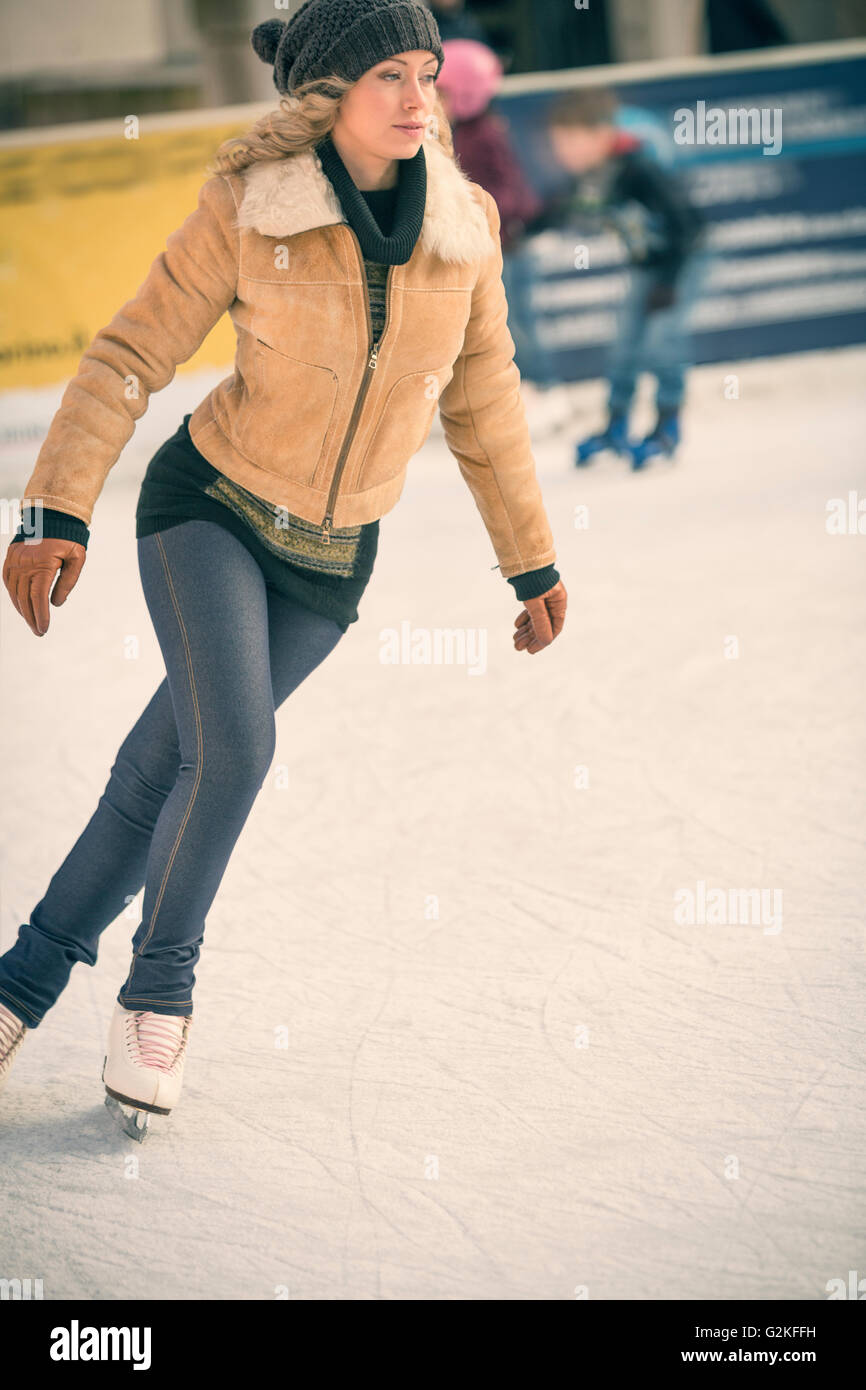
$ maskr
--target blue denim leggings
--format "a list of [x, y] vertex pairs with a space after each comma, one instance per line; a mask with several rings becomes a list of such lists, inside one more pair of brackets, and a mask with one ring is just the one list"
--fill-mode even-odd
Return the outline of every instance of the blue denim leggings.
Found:
[[192, 1014], [192, 995], [205, 921], [233, 849], [275, 755], [275, 710], [333, 649], [344, 632], [339, 624], [288, 600], [267, 584], [257, 561], [237, 537], [212, 521], [191, 520], [138, 540], [138, 562], [144, 593], [166, 666], [166, 675], [119, 749], [98, 806], [13, 944], [0, 958], [0, 999], [34, 1029], [65, 987], [75, 962], [95, 965], [99, 935], [144, 888], [142, 918], [132, 940], [132, 963], [117, 998], [126, 1008], [181, 1015]]

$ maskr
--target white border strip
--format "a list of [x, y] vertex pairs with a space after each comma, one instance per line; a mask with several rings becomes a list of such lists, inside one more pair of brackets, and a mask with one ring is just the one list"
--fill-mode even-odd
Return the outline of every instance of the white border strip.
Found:
[[[278, 106], [276, 88], [275, 101], [246, 103], [220, 108], [200, 108], [164, 113], [143, 113], [139, 119], [142, 139], [146, 138], [147, 132], [197, 128], [223, 124], [237, 124], [244, 127]], [[0, 134], [0, 148], [17, 147], [105, 138], [123, 138], [123, 115], [97, 121], [56, 125]]]
[[798, 66], [814, 62], [854, 59], [866, 56], [866, 38], [802, 45], [790, 45], [731, 54], [692, 56], [681, 58], [646, 60], [631, 63], [607, 64], [541, 73], [518, 74], [505, 77], [502, 88], [503, 94], [515, 94], [540, 90], [602, 85], [612, 86], [649, 79], [663, 80], [678, 76], [710, 75], [717, 72]]

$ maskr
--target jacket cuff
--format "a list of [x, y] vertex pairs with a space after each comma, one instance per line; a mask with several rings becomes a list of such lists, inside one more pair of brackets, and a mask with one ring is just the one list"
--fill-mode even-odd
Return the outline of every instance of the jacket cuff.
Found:
[[[86, 550], [90, 534], [88, 526], [80, 519], [62, 511], [43, 507], [41, 511], [42, 529], [42, 539], [64, 539], [82, 544]], [[23, 541], [36, 536], [37, 530], [35, 507], [32, 503], [22, 507], [22, 521], [11, 541]]]
[[553, 564], [509, 578], [507, 582], [513, 586], [517, 598], [521, 601], [541, 596], [558, 583], [561, 577]]

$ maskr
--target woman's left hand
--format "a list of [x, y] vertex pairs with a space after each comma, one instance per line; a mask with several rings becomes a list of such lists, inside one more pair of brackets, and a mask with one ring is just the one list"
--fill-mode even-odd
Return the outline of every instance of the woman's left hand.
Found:
[[515, 620], [514, 646], [517, 651], [527, 649], [532, 655], [548, 646], [561, 631], [564, 623], [567, 604], [567, 593], [561, 579], [556, 585], [541, 596], [524, 600], [525, 608]]

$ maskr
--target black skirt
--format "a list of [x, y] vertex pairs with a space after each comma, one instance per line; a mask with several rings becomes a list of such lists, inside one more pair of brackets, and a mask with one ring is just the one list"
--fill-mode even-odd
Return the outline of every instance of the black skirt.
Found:
[[261, 567], [267, 584], [285, 597], [337, 622], [344, 632], [358, 617], [358, 604], [370, 578], [378, 548], [379, 519], [360, 526], [335, 529], [330, 545], [319, 544], [320, 526], [288, 515], [289, 527], [285, 535], [261, 521], [271, 506], [230, 482], [199, 452], [188, 433], [189, 413], [174, 435], [163, 443], [151, 459], [142, 482], [136, 510], [136, 538], [140, 538], [193, 519], [210, 520], [228, 529], [245, 545]]

